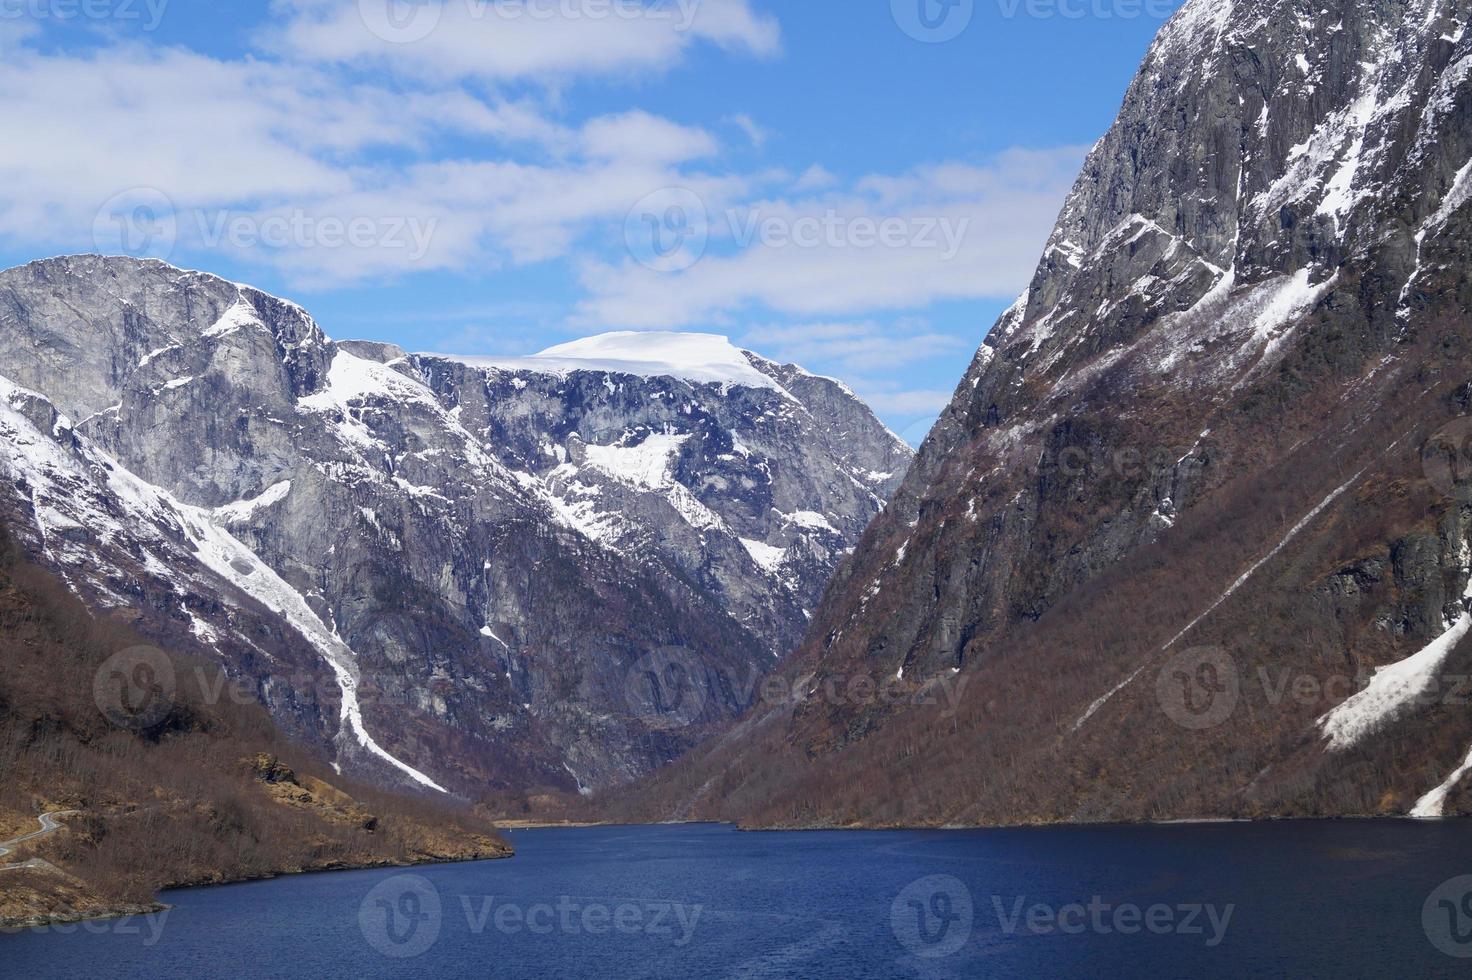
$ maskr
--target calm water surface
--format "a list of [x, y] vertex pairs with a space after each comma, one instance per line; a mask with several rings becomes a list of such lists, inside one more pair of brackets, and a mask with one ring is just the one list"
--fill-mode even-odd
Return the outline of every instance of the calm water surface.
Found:
[[885, 977], [1465, 977], [1471, 974], [1472, 911], [1472, 864], [1472, 823], [1316, 822], [962, 832], [739, 833], [721, 825], [528, 830], [510, 833], [519, 855], [513, 860], [397, 871], [346, 872], [168, 893], [166, 916], [0, 936], [0, 977], [505, 977], [509, 978], [728, 977], [876, 978]]

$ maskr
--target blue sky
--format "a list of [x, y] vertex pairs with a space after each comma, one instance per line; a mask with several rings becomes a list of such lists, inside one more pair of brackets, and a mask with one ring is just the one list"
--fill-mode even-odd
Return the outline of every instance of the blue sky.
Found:
[[68, 251], [142, 252], [251, 283], [302, 302], [334, 337], [391, 340], [412, 350], [519, 355], [606, 329], [702, 330], [849, 382], [905, 437], [918, 442], [998, 313], [1023, 289], [1085, 150], [1103, 133], [1171, 0], [667, 0], [310, 0], [0, 0], [0, 71], [8, 104], [0, 150], [0, 250], [6, 265]]

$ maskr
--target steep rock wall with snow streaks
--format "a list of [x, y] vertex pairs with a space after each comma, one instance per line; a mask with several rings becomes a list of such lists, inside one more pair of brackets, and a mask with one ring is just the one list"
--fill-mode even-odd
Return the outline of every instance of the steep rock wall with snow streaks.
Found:
[[1466, 765], [1472, 730], [1455, 678], [1472, 673], [1465, 626], [1471, 491], [1463, 479], [1472, 394], [1472, 210], [1472, 4], [1458, 0], [1191, 0], [1164, 26], [1125, 96], [1118, 120], [1090, 153], [1027, 291], [992, 329], [901, 488], [839, 575], [792, 670], [795, 676], [897, 675], [916, 687], [965, 683], [960, 708], [812, 700], [752, 715], [737, 738], [702, 751], [647, 797], [652, 809], [765, 822], [1013, 822], [1300, 814], [1468, 812], [1472, 803]]

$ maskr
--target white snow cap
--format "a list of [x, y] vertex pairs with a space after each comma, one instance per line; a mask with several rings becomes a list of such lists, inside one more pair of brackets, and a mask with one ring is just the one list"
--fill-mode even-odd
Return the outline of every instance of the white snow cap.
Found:
[[672, 377], [699, 383], [721, 383], [757, 388], [781, 389], [779, 385], [752, 366], [745, 353], [724, 336], [698, 333], [622, 331], [589, 337], [552, 347], [532, 356], [519, 358], [443, 355], [472, 366], [548, 374], [563, 375], [576, 371], [596, 371], [650, 377]]

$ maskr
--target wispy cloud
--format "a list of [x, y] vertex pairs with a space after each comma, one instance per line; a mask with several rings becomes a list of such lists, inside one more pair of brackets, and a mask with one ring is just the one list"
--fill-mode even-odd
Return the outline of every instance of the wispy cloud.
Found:
[[1011, 150], [984, 164], [950, 163], [895, 175], [870, 174], [848, 187], [704, 207], [708, 227], [701, 253], [673, 274], [632, 261], [586, 263], [581, 276], [590, 296], [578, 309], [583, 321], [635, 328], [673, 328], [714, 321], [736, 313], [751, 317], [766, 311], [798, 316], [846, 316], [867, 311], [918, 308], [939, 300], [1015, 296], [1026, 284], [1085, 150], [1080, 146], [1049, 150]]
[[755, 120], [747, 113], [738, 113], [728, 117], [726, 121], [738, 128], [747, 138], [753, 147], [757, 149], [763, 148], [771, 135], [769, 131], [757, 124]]
[[803, 364], [829, 363], [851, 375], [861, 375], [877, 370], [888, 371], [966, 349], [969, 344], [961, 338], [932, 330], [924, 320], [901, 320], [887, 324], [872, 321], [850, 322], [802, 322], [762, 325], [748, 329], [741, 337], [745, 344], [772, 357]]
[[871, 320], [775, 323], [752, 327], [740, 335], [742, 345], [782, 361], [818, 368], [843, 380], [874, 409], [897, 423], [904, 438], [918, 443], [952, 395], [952, 391], [904, 383], [912, 367], [950, 360], [974, 348], [974, 340], [938, 331], [924, 318], [903, 317], [888, 321]]
[[582, 128], [583, 149], [592, 158], [613, 160], [636, 160], [657, 163], [676, 163], [713, 155], [718, 147], [716, 139], [704, 129], [683, 126], [640, 110], [635, 110], [623, 114], [601, 117], [590, 121]]
[[488, 0], [442, 0], [413, 4], [395, 0], [280, 0], [274, 6], [282, 25], [270, 35], [271, 46], [300, 60], [386, 67], [398, 75], [442, 83], [468, 78], [491, 82], [638, 71], [664, 71], [679, 63], [691, 47], [704, 43], [759, 56], [769, 56], [781, 49], [781, 31], [775, 18], [754, 12], [747, 0], [669, 0], [652, 4], [636, 0], [528, 0], [511, 4]]

